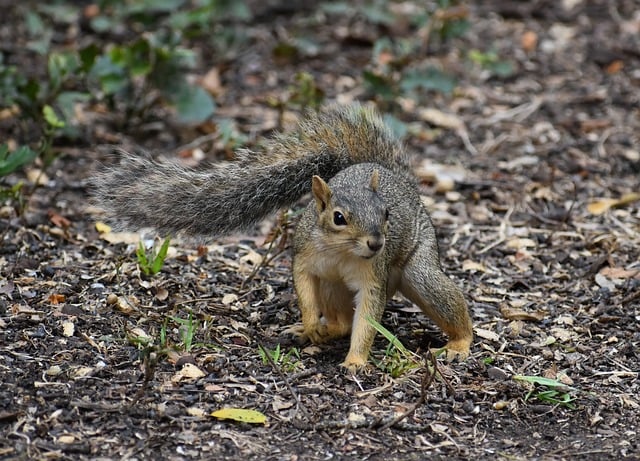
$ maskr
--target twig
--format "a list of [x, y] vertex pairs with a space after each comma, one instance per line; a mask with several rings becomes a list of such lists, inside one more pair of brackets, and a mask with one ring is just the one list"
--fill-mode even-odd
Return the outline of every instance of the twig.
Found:
[[210, 133], [199, 137], [188, 143], [181, 146], [177, 150], [178, 152], [187, 151], [191, 150], [207, 142], [212, 141], [219, 137], [221, 135], [217, 132], [213, 132], [215, 133]]
[[300, 400], [297, 394], [294, 390], [287, 377], [282, 371], [280, 367], [276, 364], [268, 352], [268, 350], [260, 343], [258, 343], [259, 347], [264, 351], [264, 355], [271, 366], [276, 372], [284, 382], [295, 401], [297, 406], [302, 412], [307, 420], [309, 421], [311, 420], [310, 416], [305, 407]]
[[385, 430], [395, 425], [412, 414], [421, 406], [426, 402], [428, 389], [438, 373], [437, 361], [432, 352], [428, 349], [425, 359], [425, 372], [422, 378], [421, 385], [421, 392], [418, 401], [402, 414], [394, 418], [382, 426], [380, 430]]

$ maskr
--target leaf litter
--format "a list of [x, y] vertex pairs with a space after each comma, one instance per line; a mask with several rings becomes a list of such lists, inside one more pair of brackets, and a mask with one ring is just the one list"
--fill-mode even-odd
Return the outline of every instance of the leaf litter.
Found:
[[[382, 431], [381, 425], [421, 400], [421, 368], [394, 379], [376, 367], [354, 377], [337, 367], [349, 344], [345, 339], [326, 346], [300, 347], [282, 333], [299, 319], [291, 284], [289, 251], [272, 260], [254, 234], [229, 237], [209, 243], [172, 239], [175, 252], [154, 278], [145, 277], [136, 265], [135, 252], [141, 233], [114, 233], [86, 201], [86, 181], [93, 164], [105, 159], [99, 152], [73, 151], [56, 159], [47, 176], [30, 172], [10, 178], [41, 184], [24, 217], [2, 208], [0, 263], [0, 456], [8, 458], [139, 459], [423, 459], [429, 456], [459, 459], [496, 457], [567, 459], [632, 458], [639, 453], [640, 232], [638, 131], [637, 93], [638, 43], [630, 42], [622, 50], [612, 31], [634, 27], [634, 18], [602, 13], [605, 2], [574, 2], [548, 7], [541, 16], [526, 10], [539, 2], [490, 2], [472, 7], [471, 36], [521, 64], [513, 76], [502, 81], [471, 72], [461, 73], [460, 94], [448, 99], [435, 93], [428, 113], [404, 103], [404, 117], [440, 128], [429, 142], [408, 138], [407, 149], [426, 170], [419, 176], [442, 242], [443, 265], [466, 292], [475, 323], [476, 340], [469, 361], [440, 366], [443, 379], [434, 381], [420, 404], [410, 416]], [[262, 80], [261, 71], [273, 68], [270, 54], [259, 48], [248, 65], [241, 59], [228, 65], [250, 85], [235, 87], [220, 66], [203, 67], [204, 85], [218, 92], [218, 113], [240, 121], [244, 133], [268, 133], [277, 125], [278, 113], [263, 104], [266, 89], [283, 95], [296, 66], [283, 64]], [[445, 343], [437, 329], [403, 299], [392, 299], [382, 323], [412, 352]], [[341, 42], [341, 60], [316, 63], [316, 71], [331, 83], [363, 59], [354, 38]], [[115, 131], [96, 113], [95, 131], [87, 135], [92, 146], [107, 138], [128, 146], [148, 137]], [[299, 348], [301, 366], [284, 373], [286, 356], [265, 364], [258, 353], [260, 343], [270, 350]], [[161, 138], [146, 141], [150, 151], [185, 145], [191, 140], [169, 127]], [[220, 409], [256, 411], [268, 419], [267, 425], [242, 417], [221, 420], [205, 417]], [[272, 37], [269, 21], [254, 26], [258, 37]], [[383, 359], [388, 343], [379, 336], [373, 355]], [[183, 321], [192, 318], [198, 321], [190, 341]], [[320, 32], [320, 40], [333, 45], [333, 33]], [[294, 15], [278, 19], [292, 25], [301, 19]], [[574, 408], [561, 404], [565, 392]], [[450, 56], [452, 67], [464, 65]]]

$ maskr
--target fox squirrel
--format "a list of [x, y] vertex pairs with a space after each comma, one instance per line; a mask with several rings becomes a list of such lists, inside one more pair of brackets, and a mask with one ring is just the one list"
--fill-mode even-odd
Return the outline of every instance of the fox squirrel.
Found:
[[342, 365], [352, 370], [365, 365], [376, 331], [367, 319], [368, 315], [379, 322], [387, 300], [398, 290], [413, 302], [448, 335], [447, 358], [468, 356], [473, 336], [472, 324], [462, 292], [442, 271], [435, 231], [427, 211], [421, 202], [405, 153], [376, 112], [359, 104], [344, 108], [335, 107], [307, 117], [293, 134], [276, 136], [268, 142], [263, 153], [240, 149], [236, 161], [220, 163], [203, 172], [125, 154], [123, 163], [100, 174], [95, 178], [95, 197], [107, 213], [130, 227], [154, 227], [162, 231], [206, 235], [219, 235], [245, 228], [280, 208], [291, 205], [311, 189], [313, 200], [304, 211], [297, 225], [293, 245], [293, 278], [303, 324], [291, 329], [301, 340], [322, 343], [351, 333], [350, 349]]

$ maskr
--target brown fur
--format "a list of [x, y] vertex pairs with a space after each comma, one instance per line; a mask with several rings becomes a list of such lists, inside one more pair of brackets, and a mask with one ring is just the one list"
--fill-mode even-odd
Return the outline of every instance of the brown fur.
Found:
[[354, 370], [366, 363], [375, 332], [367, 317], [380, 321], [388, 298], [398, 291], [415, 303], [449, 336], [448, 357], [467, 357], [473, 336], [472, 324], [462, 292], [443, 272], [440, 265], [435, 230], [420, 198], [403, 151], [378, 116], [371, 110], [356, 105], [343, 109], [336, 108], [308, 116], [294, 134], [278, 136], [269, 142], [262, 154], [246, 150], [239, 152], [237, 161], [216, 164], [204, 172], [195, 172], [170, 163], [162, 163], [126, 155], [122, 164], [96, 177], [96, 199], [111, 216], [130, 226], [152, 226], [168, 232], [184, 231], [191, 234], [220, 235], [248, 226], [279, 208], [290, 205], [311, 189], [314, 198], [301, 217], [295, 232], [293, 274], [303, 324], [291, 330], [302, 338], [319, 344], [351, 333], [351, 345], [343, 366]]

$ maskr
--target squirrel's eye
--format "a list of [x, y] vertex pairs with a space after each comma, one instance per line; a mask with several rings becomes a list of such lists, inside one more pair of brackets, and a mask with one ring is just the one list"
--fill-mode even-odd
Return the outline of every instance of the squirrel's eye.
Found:
[[344, 216], [341, 212], [337, 211], [335, 212], [334, 213], [334, 217], [333, 221], [336, 226], [346, 226], [347, 224], [346, 218]]

